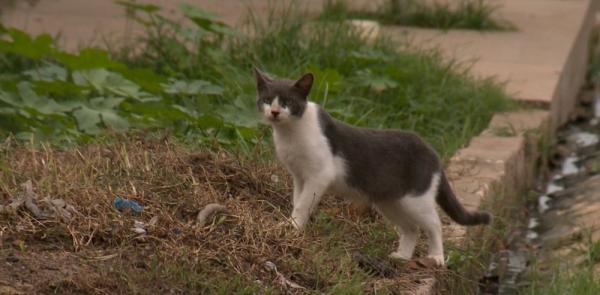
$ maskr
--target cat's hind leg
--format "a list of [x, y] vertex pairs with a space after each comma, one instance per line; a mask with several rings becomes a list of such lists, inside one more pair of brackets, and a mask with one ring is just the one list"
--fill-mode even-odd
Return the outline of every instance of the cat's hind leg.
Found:
[[409, 260], [412, 258], [419, 234], [419, 228], [413, 223], [406, 218], [406, 214], [401, 206], [396, 202], [390, 202], [383, 204], [379, 204], [375, 206], [380, 213], [391, 223], [395, 226], [399, 236], [398, 247], [396, 251], [392, 252], [389, 256], [390, 258], [397, 259]]
[[444, 265], [444, 259], [442, 233], [442, 227], [440, 218], [436, 209], [436, 204], [435, 197], [437, 193], [437, 188], [439, 184], [439, 175], [434, 175], [431, 187], [423, 194], [419, 196], [408, 196], [398, 200], [402, 207], [403, 205], [403, 210], [406, 214], [408, 219], [425, 231], [428, 237], [428, 258], [432, 259], [440, 266]]

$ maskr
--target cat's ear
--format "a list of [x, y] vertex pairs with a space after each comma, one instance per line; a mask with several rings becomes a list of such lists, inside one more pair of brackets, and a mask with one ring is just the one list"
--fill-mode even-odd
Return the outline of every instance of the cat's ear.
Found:
[[313, 83], [314, 77], [312, 73], [306, 73], [299, 79], [295, 82], [294, 86], [305, 98], [309, 94]]
[[254, 67], [254, 72], [256, 77], [257, 85], [258, 92], [261, 92], [267, 89], [267, 83], [272, 81], [273, 80], [261, 71], [258, 68]]

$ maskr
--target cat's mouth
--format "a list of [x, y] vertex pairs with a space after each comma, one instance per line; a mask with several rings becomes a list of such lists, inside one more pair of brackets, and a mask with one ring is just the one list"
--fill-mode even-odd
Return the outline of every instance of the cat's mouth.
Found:
[[279, 117], [273, 117], [269, 116], [268, 118], [267, 116], [267, 120], [270, 122], [274, 123], [278, 123], [282, 122], [282, 119]]

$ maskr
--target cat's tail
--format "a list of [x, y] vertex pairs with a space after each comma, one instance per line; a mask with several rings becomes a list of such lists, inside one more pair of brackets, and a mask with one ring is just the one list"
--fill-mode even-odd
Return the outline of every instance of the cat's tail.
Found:
[[457, 223], [463, 225], [468, 225], [489, 224], [491, 220], [491, 215], [486, 212], [470, 212], [465, 209], [458, 200], [452, 190], [444, 172], [441, 172], [441, 179], [436, 200], [439, 206]]

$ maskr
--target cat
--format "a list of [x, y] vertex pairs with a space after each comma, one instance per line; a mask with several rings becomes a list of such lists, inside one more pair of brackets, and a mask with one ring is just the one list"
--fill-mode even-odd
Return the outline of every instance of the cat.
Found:
[[293, 209], [290, 220], [297, 230], [302, 230], [325, 193], [332, 192], [352, 201], [368, 203], [397, 228], [400, 237], [397, 250], [390, 254], [389, 258], [411, 260], [421, 227], [429, 237], [428, 257], [434, 260], [437, 265], [442, 266], [444, 262], [441, 222], [435, 207], [436, 202], [454, 221], [462, 225], [490, 224], [491, 216], [485, 212], [468, 212], [457, 200], [442, 169], [441, 163], [435, 151], [416, 134], [398, 130], [380, 130], [355, 127], [334, 119], [321, 106], [307, 100], [315, 77], [311, 73], [307, 73], [297, 80], [274, 79], [255, 68], [257, 94], [257, 107], [263, 118], [272, 126], [276, 155], [293, 177]]

